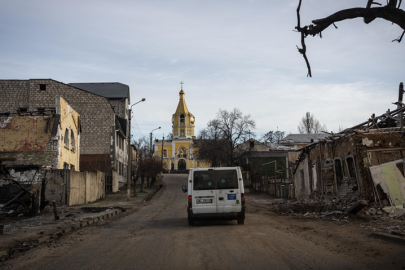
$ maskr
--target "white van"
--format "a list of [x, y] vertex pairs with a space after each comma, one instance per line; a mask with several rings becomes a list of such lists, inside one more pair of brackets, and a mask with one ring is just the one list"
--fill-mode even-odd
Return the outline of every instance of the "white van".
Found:
[[194, 225], [195, 220], [202, 219], [219, 218], [233, 220], [237, 220], [239, 225], [243, 225], [245, 217], [245, 197], [243, 180], [241, 171], [239, 167], [220, 167], [216, 168], [205, 168], [191, 169], [189, 173], [187, 185], [182, 186], [183, 191], [188, 193], [187, 205], [188, 219], [190, 226]]

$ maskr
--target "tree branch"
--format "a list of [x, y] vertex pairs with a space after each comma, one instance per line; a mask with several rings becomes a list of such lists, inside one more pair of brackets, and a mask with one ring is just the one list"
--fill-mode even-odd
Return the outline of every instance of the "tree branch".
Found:
[[396, 39], [392, 40], [392, 42], [398, 41], [396, 42], [400, 43], [401, 42], [403, 37], [405, 33], [405, 31], [404, 31], [401, 36]]
[[306, 38], [305, 32], [307, 29], [307, 27], [301, 28], [300, 25], [300, 9], [302, 1], [303, 0], [300, 0], [297, 9], [297, 25], [296, 29], [301, 33], [301, 42], [302, 48], [300, 48], [297, 46], [298, 51], [302, 54], [307, 66], [308, 72], [307, 77], [312, 77], [310, 64], [306, 55], [306, 51], [305, 36]]
[[350, 19], [359, 18], [363, 17], [363, 18], [367, 19], [368, 23], [372, 21], [371, 18], [381, 18], [396, 24], [400, 27], [405, 30], [405, 11], [400, 9], [389, 6], [384, 7], [366, 8], [354, 8], [342, 10], [335, 13], [325, 18], [314, 20], [312, 22], [314, 25], [307, 26], [303, 28], [301, 28], [305, 35], [306, 36], [310, 35], [314, 36], [320, 33], [327, 28], [332, 24], [336, 22], [345, 20]]
[[336, 27], [335, 23], [338, 22], [350, 19], [359, 18], [363, 18], [365, 23], [367, 24], [378, 18], [386, 20], [401, 27], [404, 31], [401, 36], [394, 40], [400, 43], [405, 33], [405, 11], [399, 8], [401, 6], [402, 0], [389, 0], [386, 6], [380, 7], [371, 7], [373, 4], [378, 5], [382, 5], [371, 0], [367, 0], [366, 8], [352, 8], [339, 11], [327, 17], [315, 20], [313, 20], [311, 25], [301, 27], [300, 18], [300, 11], [302, 0], [300, 0], [297, 9], [297, 25], [295, 28], [301, 35], [301, 44], [302, 48], [297, 47], [298, 51], [302, 54], [307, 65], [308, 72], [307, 76], [312, 77], [310, 64], [306, 55], [306, 49], [305, 38], [309, 35], [314, 36], [318, 34], [322, 37], [322, 31], [332, 25]]

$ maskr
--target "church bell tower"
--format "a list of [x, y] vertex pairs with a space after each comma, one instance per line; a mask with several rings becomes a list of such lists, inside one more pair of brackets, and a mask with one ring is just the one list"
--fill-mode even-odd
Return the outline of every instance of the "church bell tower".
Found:
[[195, 139], [194, 130], [195, 117], [190, 113], [187, 107], [185, 100], [185, 93], [181, 85], [181, 90], [179, 93], [180, 99], [176, 111], [172, 117], [172, 127], [173, 139]]

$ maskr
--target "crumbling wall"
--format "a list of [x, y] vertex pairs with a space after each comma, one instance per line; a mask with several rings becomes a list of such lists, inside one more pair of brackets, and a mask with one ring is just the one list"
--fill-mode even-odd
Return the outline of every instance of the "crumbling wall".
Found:
[[296, 173], [294, 176], [295, 198], [299, 200], [308, 198], [311, 193], [311, 188], [310, 177], [308, 167], [308, 157], [306, 157], [299, 165]]
[[48, 201], [55, 201], [59, 205], [63, 205], [67, 204], [68, 184], [69, 184], [70, 172], [69, 170], [50, 170], [46, 172], [45, 179], [45, 199]]
[[[299, 163], [294, 178], [299, 177], [299, 170], [303, 168], [310, 168], [305, 172], [305, 176], [314, 181], [313, 186], [317, 186], [317, 191], [321, 194], [330, 194], [344, 199], [360, 192], [368, 199], [373, 199], [374, 196], [373, 185], [370, 174], [369, 167], [380, 164], [385, 163], [404, 158], [405, 141], [400, 133], [390, 132], [373, 132], [369, 133], [358, 133], [349, 135], [331, 140], [320, 142], [313, 147], [304, 151], [308, 157]], [[313, 163], [315, 167], [311, 167]], [[300, 190], [297, 186], [296, 190]], [[296, 184], [300, 181], [295, 181]]]

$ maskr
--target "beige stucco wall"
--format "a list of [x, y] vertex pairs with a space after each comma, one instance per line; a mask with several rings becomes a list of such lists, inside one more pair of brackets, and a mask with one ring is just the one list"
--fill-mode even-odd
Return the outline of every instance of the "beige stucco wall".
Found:
[[99, 171], [95, 172], [78, 172], [70, 171], [69, 196], [68, 206], [74, 205], [90, 203], [102, 198], [105, 198], [105, 174]]
[[[80, 171], [79, 164], [80, 150], [80, 146], [79, 119], [80, 115], [61, 97], [56, 97], [57, 109], [59, 108], [60, 119], [60, 138], [61, 146], [59, 154], [59, 164], [58, 168], [62, 169], [65, 162], [71, 166], [72, 164], [74, 166], [76, 171]], [[64, 142], [66, 133], [64, 132], [68, 129], [68, 136], [69, 136], [67, 146]]]

